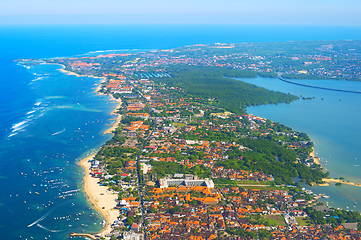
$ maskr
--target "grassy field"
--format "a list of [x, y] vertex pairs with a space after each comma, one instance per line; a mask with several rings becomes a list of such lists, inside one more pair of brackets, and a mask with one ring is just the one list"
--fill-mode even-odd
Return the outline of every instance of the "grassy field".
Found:
[[264, 217], [268, 220], [270, 226], [286, 226], [286, 225], [282, 216], [280, 215], [268, 215]]
[[173, 124], [174, 127], [179, 128], [183, 127], [187, 124], [183, 123], [175, 122]]
[[277, 190], [286, 189], [286, 187], [280, 186], [275, 186], [273, 185], [273, 181], [260, 181], [262, 182], [256, 181], [241, 181], [225, 179], [221, 178], [214, 179], [215, 186], [221, 187], [225, 187], [226, 185], [237, 186], [246, 189], [251, 189], [270, 190]]
[[242, 188], [245, 189], [251, 189], [268, 190], [282, 190], [286, 189], [286, 187], [272, 186], [273, 185], [256, 186], [248, 185], [238, 184], [237, 186]]
[[297, 223], [301, 226], [310, 226], [313, 224], [309, 224], [307, 220], [305, 219], [307, 218], [301, 217], [296, 217], [296, 219]]
[[258, 181], [234, 181], [239, 185], [272, 185], [273, 181], [260, 181], [262, 182]]
[[274, 181], [243, 181], [233, 180], [222, 178], [217, 178], [213, 180], [216, 184], [225, 185], [223, 184], [237, 185], [241, 185], [248, 186], [246, 185], [253, 186], [271, 186], [273, 182]]

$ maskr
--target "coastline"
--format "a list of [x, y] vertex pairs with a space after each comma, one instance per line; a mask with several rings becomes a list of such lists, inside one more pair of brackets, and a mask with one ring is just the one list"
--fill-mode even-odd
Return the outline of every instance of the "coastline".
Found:
[[99, 86], [96, 87], [95, 93], [99, 94], [100, 95], [107, 95], [109, 96], [111, 101], [115, 101], [117, 104], [117, 105], [114, 110], [109, 114], [112, 115], [117, 115], [115, 119], [115, 123], [108, 129], [103, 132], [103, 134], [112, 134], [117, 128], [122, 119], [122, 115], [118, 114], [117, 113], [117, 112], [120, 108], [122, 106], [122, 102], [121, 99], [117, 99], [115, 98], [110, 94], [104, 94], [99, 92], [99, 91], [101, 88], [101, 84], [105, 82], [107, 80], [103, 77], [98, 77], [91, 75], [80, 75], [76, 73], [70, 71], [64, 70], [65, 66], [60, 64], [63, 68], [59, 69], [58, 70], [65, 74], [69, 75], [73, 75], [79, 77], [89, 77], [101, 79], [103, 80], [98, 84], [94, 84]]
[[[85, 75], [80, 75], [73, 72], [68, 71], [63, 69], [59, 69], [60, 71], [68, 75], [74, 75], [78, 77], [83, 77], [84, 76], [85, 78]], [[65, 68], [65, 67], [63, 64], [62, 66]]]
[[319, 158], [315, 156], [315, 149], [316, 148], [312, 147], [312, 153], [311, 151], [310, 155], [313, 159], [315, 164], [320, 165], [320, 163]]
[[[94, 208], [97, 211], [103, 216], [106, 223], [103, 228], [98, 234], [105, 236], [111, 233], [112, 229], [111, 226], [113, 222], [117, 220], [119, 215], [119, 211], [115, 208], [117, 204], [118, 194], [108, 191], [108, 187], [102, 186], [98, 183], [98, 179], [91, 176], [90, 169], [91, 165], [92, 164], [88, 161], [93, 159], [96, 155], [96, 152], [80, 160], [78, 163], [84, 170], [85, 174], [83, 179], [84, 187], [84, 192], [86, 195], [89, 202]], [[98, 85], [95, 91], [95, 93], [102, 95], [108, 95], [111, 101], [118, 102], [114, 109], [109, 115], [117, 115], [115, 123], [108, 129], [102, 133], [105, 134], [112, 133], [116, 129], [121, 121], [122, 115], [116, 113], [122, 105], [121, 99], [116, 99], [111, 95], [100, 93], [101, 85], [107, 80], [103, 77], [89, 76], [85, 75], [81, 75], [62, 69], [66, 67], [61, 65], [63, 68], [58, 70], [65, 74], [70, 75], [74, 75], [78, 77], [88, 77], [97, 78], [102, 80]]]
[[[94, 207], [99, 212], [103, 215], [105, 220], [106, 220], [106, 224], [103, 229], [100, 233], [105, 235], [110, 233], [111, 229], [111, 224], [116, 220], [119, 213], [115, 217], [111, 218], [110, 214], [115, 212], [113, 208], [108, 208], [103, 207], [107, 204], [106, 201], [101, 201], [99, 198], [106, 195], [101, 195], [102, 191], [103, 190], [99, 190], [94, 193], [91, 188], [96, 189], [94, 185], [100, 187], [97, 182], [93, 183], [92, 184], [91, 180], [97, 180], [96, 178], [92, 178], [89, 174], [89, 170], [90, 164], [88, 161], [90, 157], [87, 157], [85, 163], [82, 160], [82, 165], [86, 171], [84, 179], [84, 188], [85, 192], [89, 198], [89, 200]], [[118, 103], [114, 110], [109, 115], [117, 115], [115, 120], [116, 120], [114, 124], [110, 128], [103, 132], [103, 134], [113, 133], [117, 128], [121, 120], [122, 116], [116, 113], [122, 105], [122, 101], [120, 99], [116, 99], [109, 93], [110, 100], [115, 101]], [[348, 182], [339, 180], [331, 179], [321, 179], [327, 183], [321, 184], [318, 186], [328, 186], [330, 181], [335, 183], [339, 182], [347, 184], [361, 187], [361, 184], [353, 183]], [[319, 158], [315, 156], [315, 151], [314, 146], [310, 155], [313, 159], [315, 164], [321, 165], [320, 164]], [[61, 69], [62, 72], [69, 75], [74, 75], [78, 77], [92, 77], [94, 76], [81, 75]], [[103, 95], [109, 95], [107, 94], [97, 92], [101, 89], [102, 84], [100, 83], [96, 89], [96, 93]], [[106, 187], [103, 187], [104, 191], [108, 192]], [[116, 198], [112, 201], [116, 202]], [[94, 184], [93, 187], [89, 186]]]
[[93, 159], [96, 154], [91, 155], [86, 157], [81, 160], [78, 164], [84, 169], [85, 173], [83, 180], [84, 184], [84, 191], [87, 196], [87, 199], [91, 204], [94, 208], [96, 210], [104, 217], [106, 224], [100, 232], [101, 235], [104, 236], [110, 233], [112, 229], [111, 224], [116, 220], [119, 215], [119, 211], [115, 208], [117, 204], [118, 195], [110, 192], [106, 186], [102, 186], [98, 184], [98, 178], [93, 178], [90, 174], [89, 170], [91, 166], [89, 160]]
[[[105, 81], [105, 78], [101, 77], [100, 78], [104, 80], [100, 83], [98, 84], [94, 84], [98, 86], [95, 89], [95, 93], [99, 94], [100, 95], [106, 95], [110, 97], [110, 101], [113, 101], [117, 103], [114, 110], [109, 114], [112, 115], [116, 115], [115, 122], [111, 127], [103, 132], [103, 134], [113, 134], [113, 132], [117, 129], [122, 118], [122, 115], [117, 113], [117, 111], [121, 108], [122, 104], [123, 103], [121, 99], [117, 99], [111, 94], [106, 94], [99, 92], [101, 89], [102, 83], [106, 82]], [[89, 76], [92, 77], [94, 76]], [[67, 70], [66, 72], [68, 72]], [[80, 76], [79, 74], [78, 76]], [[95, 78], [97, 78], [96, 76]]]
[[117, 99], [110, 95], [111, 99], [109, 100], [117, 102], [117, 105], [114, 110], [109, 114], [112, 115], [116, 115], [115, 122], [110, 128], [103, 132], [103, 134], [109, 134], [109, 133], [113, 134], [113, 133], [118, 127], [122, 119], [122, 115], [117, 113], [117, 111], [121, 108], [122, 104], [122, 103], [121, 99]]
[[[325, 178], [321, 180], [325, 181], [323, 182], [330, 183], [340, 183], [354, 186], [361, 187], [361, 184], [347, 181], [338, 179], [334, 179], [330, 178], [331, 179]], [[322, 186], [321, 184], [320, 186]]]
[[[311, 151], [310, 155], [313, 159], [315, 164], [320, 165], [321, 165], [318, 157], [315, 156], [315, 149], [316, 148], [312, 147], [312, 153]], [[329, 186], [329, 183], [328, 183], [322, 179], [325, 183], [320, 184], [316, 184], [316, 185], [321, 186]], [[314, 182], [313, 184], [315, 184]]]
[[66, 66], [62, 64], [58, 63], [51, 63], [45, 62], [40, 64], [60, 65], [62, 68], [56, 70], [58, 70], [67, 75], [74, 75], [78, 77], [90, 77], [100, 79], [104, 79], [105, 82], [105, 78], [104, 77], [100, 77], [91, 75], [82, 75], [66, 70], [65, 69]]
[[[65, 67], [66, 66], [61, 64], [57, 64], [55, 65], [60, 65], [64, 68], [58, 69], [58, 70], [65, 74], [69, 75], [73, 75], [79, 77], [90, 77], [100, 79], [104, 79], [105, 82], [105, 78], [104, 77], [100, 77], [91, 75], [80, 75], [78, 74], [64, 69]], [[45, 63], [48, 64], [52, 64], [50, 63]]]
[[[319, 186], [329, 186], [329, 183], [340, 183], [353, 186], [361, 187], [361, 184], [347, 181], [338, 179], [327, 178], [323, 178], [322, 181], [326, 183], [320, 184], [316, 184]], [[311, 158], [312, 156], [314, 160], [314, 163], [320, 165], [320, 163], [319, 158], [315, 156], [315, 150], [313, 146], [312, 150], [313, 150], [310, 154]]]

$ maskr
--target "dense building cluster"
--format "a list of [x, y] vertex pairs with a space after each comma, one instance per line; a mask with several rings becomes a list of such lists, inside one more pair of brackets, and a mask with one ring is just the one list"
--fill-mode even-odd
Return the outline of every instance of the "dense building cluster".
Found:
[[[248, 153], [252, 153], [255, 149], [239, 144], [238, 139], [262, 139], [271, 134], [286, 149], [300, 152], [297, 158], [298, 164], [315, 166], [309, 153], [308, 140], [301, 134], [282, 127], [265, 119], [250, 115], [239, 116], [211, 106], [204, 106], [190, 98], [174, 94], [182, 89], [171, 89], [148, 80], [144, 81], [132, 80], [133, 92], [122, 96], [123, 106], [120, 112], [124, 118], [115, 133], [115, 137], [104, 146], [93, 161], [92, 170], [94, 177], [100, 178], [101, 183], [118, 192], [119, 196], [119, 221], [113, 224], [113, 238], [120, 235], [125, 239], [271, 239], [315, 239], [319, 238], [342, 239], [361, 235], [358, 231], [340, 223], [336, 223], [325, 225], [315, 224], [305, 210], [319, 205], [310, 191], [305, 191], [298, 187], [275, 183], [275, 177], [262, 171], [255, 171], [232, 167], [226, 164], [229, 160], [244, 161]], [[135, 104], [144, 107], [137, 109], [127, 107]], [[182, 115], [182, 111], [187, 111], [192, 114]], [[111, 88], [108, 83], [103, 88]]]
[[[198, 45], [172, 50], [125, 54], [112, 54], [80, 58], [47, 60], [65, 65], [67, 70], [83, 74], [105, 77], [99, 92], [109, 94], [123, 102], [118, 112], [122, 119], [111, 140], [104, 145], [92, 161], [91, 176], [98, 178], [101, 184], [118, 193], [119, 218], [112, 226], [113, 230], [111, 238], [136, 239], [348, 239], [360, 239], [361, 233], [357, 223], [361, 221], [360, 213], [329, 208], [316, 201], [320, 197], [304, 189], [301, 184], [322, 183], [322, 179], [328, 176], [316, 162], [311, 152], [313, 145], [306, 134], [297, 132], [287, 127], [253, 115], [236, 113], [220, 106], [222, 99], [211, 94], [188, 95], [183, 84], [169, 85], [165, 79], [173, 78], [166, 66], [180, 64], [254, 70], [261, 72], [279, 72], [323, 76], [360, 77], [360, 70], [355, 71], [357, 58], [347, 62], [342, 71], [337, 69], [327, 70], [325, 62], [332, 65], [339, 57], [334, 56], [335, 46], [340, 46], [339, 41], [327, 46], [313, 46], [318, 52], [314, 54], [302, 54], [293, 52], [289, 55], [281, 54], [271, 55], [261, 54], [262, 44], [230, 44]], [[358, 42], [349, 42], [345, 49]], [[352, 68], [353, 76], [347, 73]], [[293, 182], [296, 177], [302, 182]], [[356, 57], [348, 52], [348, 57]]]
[[[320, 41], [316, 42], [310, 41], [305, 42], [265, 43], [216, 44], [210, 45], [196, 45], [168, 50], [162, 50], [147, 52], [124, 54], [116, 54], [100, 55], [96, 57], [84, 57], [64, 59], [56, 59], [55, 62], [66, 63], [69, 70], [88, 74], [101, 73], [107, 77], [117, 77], [120, 79], [125, 79], [127, 75], [140, 78], [154, 78], [171, 77], [167, 71], [167, 65], [183, 64], [195, 66], [208, 66], [221, 67], [266, 73], [266, 76], [273, 76], [277, 73], [291, 74], [287, 77], [306, 79], [342, 79], [359, 81], [361, 76], [360, 61], [359, 55], [360, 47], [359, 41]], [[130, 91], [126, 88], [119, 88], [115, 86], [112, 91], [122, 93]], [[298, 47], [302, 43], [302, 48]]]

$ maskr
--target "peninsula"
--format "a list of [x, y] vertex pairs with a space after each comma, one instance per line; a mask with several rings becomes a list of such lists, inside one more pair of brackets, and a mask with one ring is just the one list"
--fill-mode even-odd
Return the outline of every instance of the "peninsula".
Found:
[[[48, 59], [44, 62], [64, 65], [65, 71], [80, 75], [103, 77], [104, 81], [97, 90], [102, 94], [108, 94], [119, 103], [113, 114], [117, 115], [115, 124], [107, 133], [113, 133], [113, 138], [104, 144], [98, 153], [81, 162], [86, 169], [85, 185], [91, 201], [106, 218], [106, 230], [99, 235], [129, 239], [240, 239], [323, 238], [361, 236], [359, 223], [361, 219], [360, 213], [325, 207], [316, 200], [320, 197], [303, 188], [302, 184], [323, 183], [333, 181], [317, 162], [313, 152], [313, 144], [307, 134], [298, 132], [279, 123], [248, 114], [245, 107], [267, 104], [290, 103], [299, 97], [272, 91], [232, 79], [236, 78], [261, 76], [274, 77], [281, 71], [287, 78], [324, 78], [360, 80], [360, 72], [352, 60], [346, 58], [342, 70], [331, 68], [332, 61], [340, 61], [334, 54], [345, 54], [346, 49], [359, 49], [359, 42], [355, 41], [306, 42], [302, 51], [296, 48], [298, 42], [274, 43], [194, 45], [182, 48], [144, 52], [119, 53], [71, 58]], [[104, 187], [95, 190], [97, 181]], [[273, 54], [266, 53], [265, 47], [272, 50]], [[356, 57], [348, 50], [347, 55]]]

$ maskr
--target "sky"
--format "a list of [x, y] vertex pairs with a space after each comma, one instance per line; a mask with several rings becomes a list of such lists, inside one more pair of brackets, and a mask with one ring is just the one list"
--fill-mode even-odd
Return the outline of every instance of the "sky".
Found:
[[361, 0], [355, 0], [231, 0], [133, 0], [20, 0], [0, 0], [0, 25], [15, 24], [259, 24], [316, 25], [344, 25], [361, 26]]

